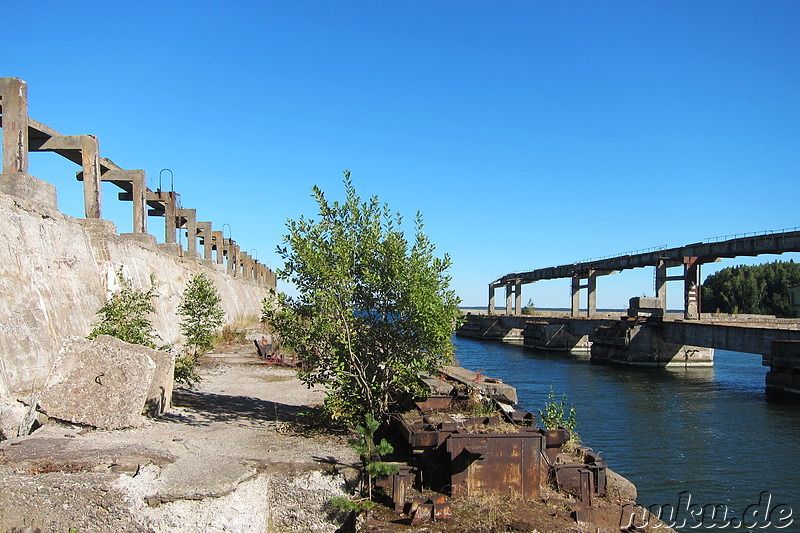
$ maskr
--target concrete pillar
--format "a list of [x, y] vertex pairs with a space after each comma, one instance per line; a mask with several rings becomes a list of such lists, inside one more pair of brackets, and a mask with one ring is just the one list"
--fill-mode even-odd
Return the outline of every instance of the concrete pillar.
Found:
[[165, 209], [165, 243], [176, 243], [177, 219], [177, 212], [176, 197], [174, 191], [168, 191], [166, 192], [159, 192], [159, 196], [163, 197], [165, 201], [164, 205]]
[[595, 271], [591, 271], [589, 275], [587, 287], [588, 292], [587, 297], [587, 308], [588, 306], [587, 316], [591, 317], [596, 314], [596, 284], [598, 275]]
[[223, 264], [223, 258], [225, 254], [225, 247], [223, 235], [222, 231], [212, 231], [212, 245], [216, 252], [216, 264]]
[[495, 287], [490, 284], [489, 287], [488, 315], [493, 315], [495, 312]]
[[655, 278], [655, 291], [656, 297], [660, 299], [663, 312], [665, 317], [667, 310], [667, 265], [665, 261], [659, 260], [656, 267]]
[[27, 83], [17, 78], [0, 78], [0, 105], [2, 109], [2, 174], [28, 173], [28, 114]]
[[513, 285], [508, 283], [505, 287], [506, 293], [506, 314], [511, 315], [513, 314], [512, 299], [513, 301]]
[[578, 317], [580, 313], [580, 295], [581, 281], [580, 277], [574, 275], [571, 279], [571, 317]]
[[101, 181], [115, 182], [120, 187], [121, 185], [116, 182], [130, 182], [131, 193], [124, 192], [118, 194], [119, 201], [133, 201], [133, 233], [147, 233], [146, 174], [144, 170], [138, 169], [134, 170], [114, 169], [110, 169], [101, 175]]
[[522, 315], [522, 305], [521, 301], [522, 297], [522, 282], [517, 282], [514, 286], [515, 301], [514, 310], [515, 315]]
[[185, 219], [185, 223], [181, 227], [186, 229], [187, 233], [187, 251], [191, 254], [197, 254], [197, 232], [196, 213], [196, 209], [179, 209], [177, 213], [180, 218]]
[[684, 262], [684, 318], [688, 320], [695, 320], [700, 318], [700, 296], [699, 263], [697, 257], [685, 257]]
[[205, 221], [195, 223], [197, 224], [197, 235], [202, 238], [203, 250], [203, 259], [210, 261], [213, 259], [213, 245], [212, 226], [211, 222]]

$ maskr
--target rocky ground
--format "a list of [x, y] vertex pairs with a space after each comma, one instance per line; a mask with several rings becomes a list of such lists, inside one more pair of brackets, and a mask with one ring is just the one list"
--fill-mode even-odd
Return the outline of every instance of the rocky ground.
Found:
[[357, 458], [347, 444], [346, 436], [310, 433], [306, 424], [297, 424], [299, 414], [323, 400], [321, 389], [309, 389], [296, 378], [294, 370], [269, 366], [256, 357], [252, 344], [225, 348], [204, 356], [199, 372], [203, 379], [194, 390], [175, 389], [173, 409], [160, 420], [143, 420], [142, 427], [108, 432], [54, 422], [46, 424], [29, 436], [0, 442], [0, 531], [91, 532], [335, 531], [344, 520], [326, 505], [332, 496], [345, 493], [347, 479], [352, 479]]
[[[222, 347], [202, 358], [199, 373], [203, 379], [195, 389], [175, 389], [172, 409], [160, 419], [143, 419], [140, 428], [105, 431], [51, 421], [27, 437], [0, 442], [0, 531], [23, 532], [281, 532], [286, 531], [319, 532], [353, 531], [344, 514], [329, 507], [330, 497], [346, 494], [355, 484], [357, 456], [347, 445], [347, 435], [318, 431], [304, 413], [324, 400], [322, 388], [309, 389], [298, 380], [293, 369], [270, 366], [256, 356], [251, 342]], [[369, 521], [359, 521], [360, 532], [453, 532], [458, 533], [545, 532], [593, 533], [619, 531], [621, 510], [634, 488], [621, 478], [615, 482], [616, 492], [596, 502], [591, 523], [576, 523], [571, 513], [575, 501], [544, 486], [540, 500], [530, 502], [512, 501], [497, 497], [452, 501], [454, 520], [410, 526], [410, 519], [378, 505]]]

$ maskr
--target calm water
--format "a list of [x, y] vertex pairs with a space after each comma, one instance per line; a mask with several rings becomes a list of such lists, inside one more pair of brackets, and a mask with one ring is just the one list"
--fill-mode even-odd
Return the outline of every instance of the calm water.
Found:
[[[558, 395], [565, 394], [577, 410], [579, 435], [586, 445], [601, 453], [610, 467], [635, 483], [639, 491], [639, 503], [646, 506], [672, 504], [677, 506], [681, 491], [689, 491], [693, 504], [725, 504], [739, 518], [748, 506], [758, 504], [762, 490], [772, 494], [771, 508], [783, 503], [792, 509], [793, 524], [776, 530], [779, 516], [773, 516], [773, 526], [753, 531], [800, 531], [800, 404], [767, 402], [764, 393], [764, 380], [767, 369], [761, 365], [761, 356], [717, 350], [714, 368], [689, 370], [629, 369], [589, 364], [588, 358], [558, 353], [526, 351], [520, 346], [455, 338], [456, 356], [462, 366], [503, 380], [517, 388], [520, 405], [535, 413], [543, 407], [551, 387]], [[700, 527], [693, 531], [719, 531]]]

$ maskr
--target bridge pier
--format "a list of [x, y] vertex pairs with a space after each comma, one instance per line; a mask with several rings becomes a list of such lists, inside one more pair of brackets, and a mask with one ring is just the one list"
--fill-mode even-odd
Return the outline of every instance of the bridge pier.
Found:
[[785, 340], [787, 341], [773, 341], [770, 354], [763, 356], [762, 364], [770, 368], [765, 377], [766, 394], [770, 396], [800, 398], [800, 341]]

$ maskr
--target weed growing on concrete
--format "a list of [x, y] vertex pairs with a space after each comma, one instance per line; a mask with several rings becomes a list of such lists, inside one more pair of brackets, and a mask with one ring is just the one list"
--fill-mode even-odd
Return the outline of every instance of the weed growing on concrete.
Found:
[[116, 274], [120, 284], [120, 289], [111, 295], [108, 301], [96, 313], [101, 316], [100, 320], [93, 328], [87, 338], [92, 339], [100, 335], [109, 335], [126, 342], [156, 348], [155, 341], [157, 336], [148, 315], [155, 311], [154, 302], [158, 295], [155, 288], [155, 276], [151, 273], [150, 280], [151, 288], [145, 291], [135, 288], [130, 280], [126, 279], [120, 269]]

